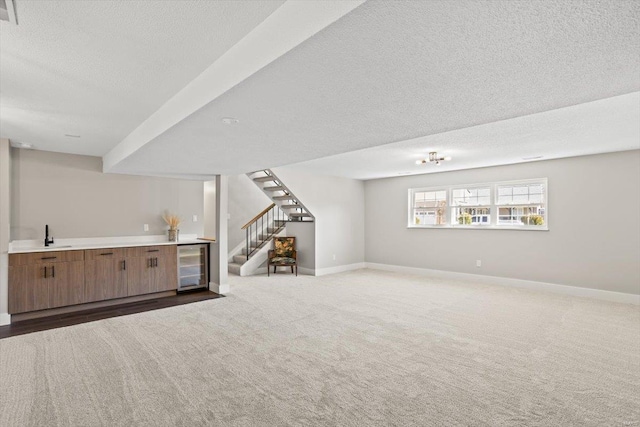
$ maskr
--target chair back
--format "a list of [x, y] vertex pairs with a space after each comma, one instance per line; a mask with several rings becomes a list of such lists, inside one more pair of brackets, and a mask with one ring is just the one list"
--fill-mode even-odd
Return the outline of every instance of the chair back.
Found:
[[292, 257], [295, 250], [295, 237], [274, 237], [274, 251], [276, 257]]

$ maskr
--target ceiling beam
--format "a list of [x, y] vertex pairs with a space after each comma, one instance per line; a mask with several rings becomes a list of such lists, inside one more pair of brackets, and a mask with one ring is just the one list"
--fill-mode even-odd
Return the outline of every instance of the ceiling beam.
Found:
[[103, 171], [108, 172], [133, 153], [190, 115], [211, 102], [227, 91], [351, 11], [367, 0], [329, 1], [289, 0], [229, 50], [142, 123], [123, 140], [103, 157]]

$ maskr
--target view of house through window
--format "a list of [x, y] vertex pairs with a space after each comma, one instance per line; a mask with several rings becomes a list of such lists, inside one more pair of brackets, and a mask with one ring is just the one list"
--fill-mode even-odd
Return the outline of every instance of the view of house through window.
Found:
[[544, 225], [545, 208], [544, 203], [544, 187], [543, 183], [530, 183], [532, 184], [509, 185], [498, 185], [496, 205], [499, 206], [498, 221], [498, 225]]
[[546, 229], [547, 221], [546, 193], [547, 179], [532, 180], [437, 188], [415, 189], [409, 190], [410, 204], [409, 227], [468, 227]]
[[434, 191], [425, 191], [415, 192], [413, 195], [413, 210], [414, 224], [419, 225], [445, 225], [445, 211], [447, 204], [447, 190], [436, 190]]
[[478, 188], [458, 188], [452, 190], [452, 222], [456, 222], [460, 225], [490, 225], [490, 187], [480, 187]]

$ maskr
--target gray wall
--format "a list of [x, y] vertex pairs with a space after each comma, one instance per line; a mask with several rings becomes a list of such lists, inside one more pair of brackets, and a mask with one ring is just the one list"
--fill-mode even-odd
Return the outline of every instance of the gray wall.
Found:
[[203, 183], [204, 189], [204, 201], [203, 236], [209, 238], [217, 238], [216, 225], [216, 212], [217, 208], [216, 201], [216, 180], [208, 181]]
[[[366, 181], [365, 186], [366, 212], [366, 262], [497, 276], [636, 294], [640, 292], [640, 151], [635, 151], [535, 162], [516, 165]], [[548, 231], [477, 230], [449, 229], [407, 229], [407, 190], [411, 188], [523, 179], [548, 177]], [[474, 267], [477, 259], [482, 260], [482, 268]]]
[[311, 222], [288, 222], [286, 228], [286, 235], [289, 236], [296, 237], [296, 242], [297, 258], [299, 267], [314, 270], [316, 265], [316, 246], [315, 242], [316, 238], [316, 232], [315, 223]]
[[[56, 238], [103, 237], [165, 234], [167, 227], [161, 216], [165, 210], [180, 215], [183, 219], [180, 229], [181, 234], [203, 234], [203, 182], [102, 173], [101, 159], [97, 157], [75, 155], [11, 148], [12, 173], [11, 240], [43, 239], [45, 224], [49, 224], [52, 235]], [[145, 223], [150, 227], [148, 232], [142, 231]], [[198, 222], [191, 222], [194, 214], [198, 216]]]
[[0, 139], [0, 325], [9, 324], [8, 305], [8, 250], [10, 235], [10, 149], [9, 139]]
[[273, 203], [256, 185], [250, 178], [243, 174], [241, 175], [228, 176], [229, 205], [228, 234], [228, 247], [230, 251], [245, 240], [245, 231], [240, 228], [253, 218], [259, 213]]
[[316, 269], [322, 269], [364, 262], [364, 185], [362, 181], [350, 179], [309, 174], [285, 167], [281, 167], [272, 170], [311, 212], [316, 218], [315, 242], [316, 252]]

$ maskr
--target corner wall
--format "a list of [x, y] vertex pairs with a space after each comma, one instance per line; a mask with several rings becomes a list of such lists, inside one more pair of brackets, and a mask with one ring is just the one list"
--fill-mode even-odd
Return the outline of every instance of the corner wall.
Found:
[[324, 274], [330, 272], [336, 272], [354, 265], [363, 266], [364, 258], [364, 204], [364, 184], [360, 180], [308, 174], [288, 167], [280, 167], [271, 169], [282, 181], [310, 211], [315, 217], [315, 268], [316, 274]]
[[296, 237], [296, 249], [298, 253], [298, 265], [301, 270], [308, 274], [315, 273], [316, 265], [316, 224], [312, 222], [288, 222], [286, 225], [286, 235]]
[[[634, 294], [640, 294], [640, 150], [460, 171], [373, 180], [365, 182], [366, 238], [366, 261], [372, 263], [504, 277]], [[413, 188], [538, 178], [548, 177], [548, 217], [549, 231], [536, 231], [445, 229], [407, 229], [408, 189]], [[477, 259], [482, 260], [482, 268], [474, 267]]]

